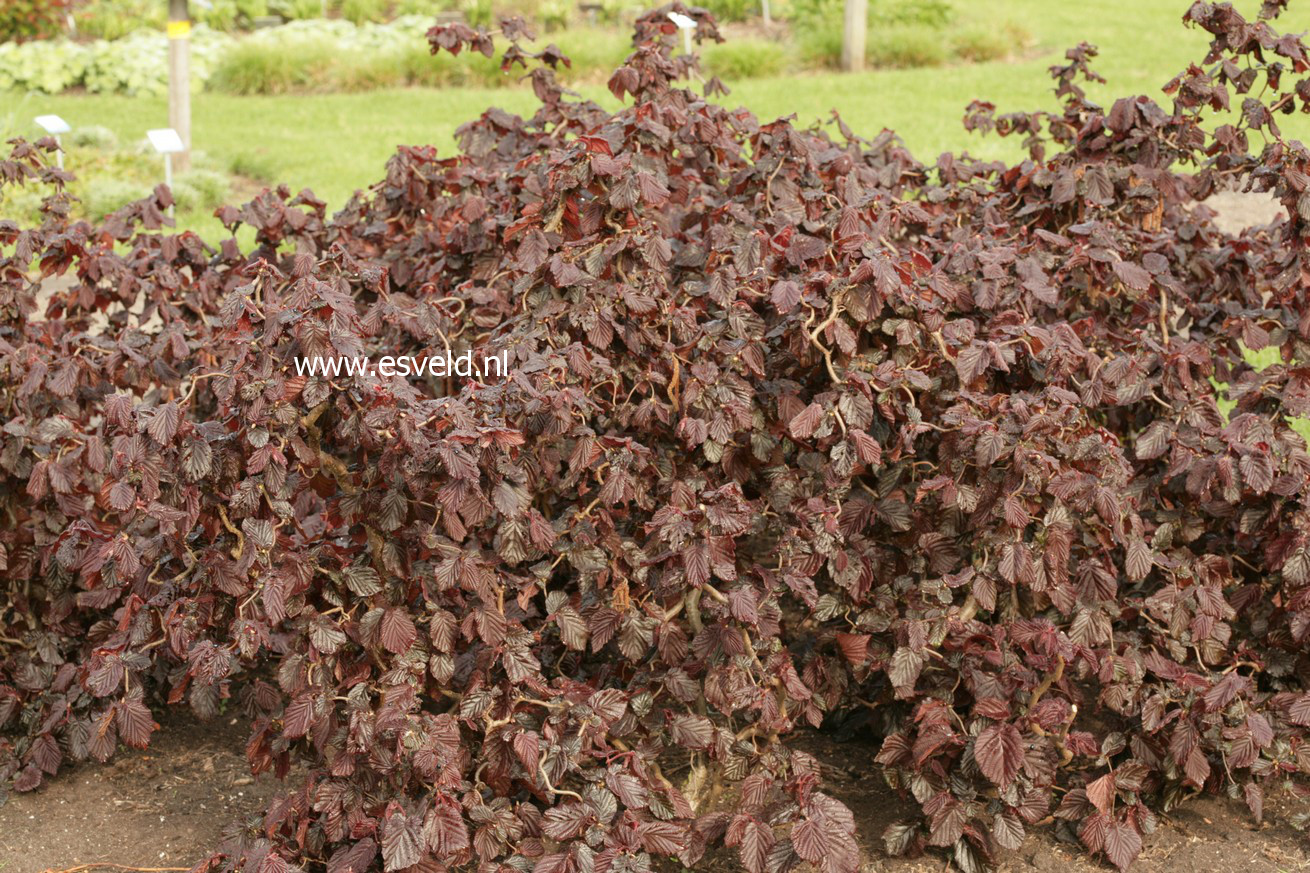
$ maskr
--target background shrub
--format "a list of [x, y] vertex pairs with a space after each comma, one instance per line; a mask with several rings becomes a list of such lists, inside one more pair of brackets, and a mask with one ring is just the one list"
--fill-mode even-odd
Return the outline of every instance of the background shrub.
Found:
[[[119, 39], [138, 30], [160, 30], [167, 18], [167, 4], [158, 0], [90, 0], [77, 5], [75, 15], [78, 35], [109, 40]], [[216, 8], [228, 8], [217, 6], [224, 0], [217, 0]], [[219, 18], [224, 18], [220, 11]]]
[[82, 47], [67, 41], [43, 41], [24, 42], [0, 42], [0, 91], [32, 91], [40, 93], [58, 93], [84, 82], [87, 68], [90, 62], [90, 53]]
[[[316, 0], [301, 9], [268, 6], [265, 0], [220, 0], [193, 31], [193, 84], [235, 94], [349, 91], [410, 86], [500, 85], [519, 82], [519, 77], [501, 75], [489, 63], [453, 64], [425, 61], [424, 35], [436, 10], [457, 10], [473, 25], [488, 25], [499, 11], [492, 0], [417, 0], [393, 5], [386, 0], [338, 0], [327, 7], [334, 18], [294, 18], [324, 7]], [[0, 44], [0, 90], [56, 93], [81, 87], [93, 93], [162, 94], [166, 89], [167, 41], [161, 28], [160, 4], [129, 0], [123, 4], [97, 3], [84, 9], [84, 32], [112, 38], [90, 42], [59, 39]], [[993, 60], [1021, 53], [1027, 35], [1012, 23], [957, 20], [946, 4], [876, 3], [868, 40], [868, 60], [876, 67], [907, 67]], [[834, 0], [803, 0], [792, 8], [794, 46], [750, 38], [723, 46], [701, 45], [707, 68], [729, 81], [778, 74], [796, 67], [836, 67], [841, 55], [841, 8]], [[571, 0], [536, 0], [513, 11], [529, 13], [541, 26], [543, 40], [558, 42], [575, 66], [562, 75], [570, 82], [601, 78], [620, 62], [630, 47], [626, 37], [610, 28], [630, 12], [621, 0], [607, 0], [597, 17], [597, 28], [581, 23]], [[258, 16], [277, 10], [293, 19], [285, 25], [235, 37], [226, 32], [249, 26]], [[750, 3], [727, 16], [754, 14]]]
[[950, 34], [950, 50], [953, 56], [963, 61], [977, 63], [1000, 60], [1021, 55], [1029, 41], [1029, 36], [1023, 28], [1012, 22], [975, 23], [955, 28]]
[[906, 68], [940, 66], [952, 58], [951, 47], [940, 30], [925, 24], [889, 24], [882, 26], [873, 26], [869, 29], [866, 46], [866, 59], [871, 66], [882, 68]]
[[118, 144], [118, 137], [113, 131], [106, 127], [98, 125], [80, 125], [64, 136], [63, 141], [66, 146], [76, 148], [86, 148], [104, 151], [114, 150]]
[[193, 3], [190, 8], [193, 19], [217, 30], [230, 31], [251, 29], [257, 19], [270, 15], [267, 0], [211, 0], [208, 8]]
[[762, 39], [740, 39], [703, 47], [702, 52], [705, 68], [710, 73], [728, 82], [744, 80], [748, 78], [772, 76], [782, 73], [788, 62], [788, 54], [783, 45], [775, 41]]
[[[92, 93], [163, 94], [167, 89], [167, 38], [163, 33], [139, 30], [115, 40], [99, 40], [83, 43], [65, 39], [36, 41], [20, 44], [0, 42], [0, 90], [56, 93], [79, 86]], [[211, 66], [230, 42], [227, 36], [203, 26], [193, 28], [191, 59], [193, 82], [196, 87], [209, 78]]]
[[913, 25], [941, 29], [947, 27], [958, 16], [950, 0], [874, 0], [869, 5], [870, 23], [875, 26], [904, 26]]
[[340, 0], [339, 12], [341, 17], [358, 25], [367, 22], [381, 22], [385, 20], [389, 9], [389, 0]]
[[65, 27], [65, 19], [70, 8], [70, 0], [5, 0], [0, 6], [0, 43], [45, 39], [58, 33]]
[[799, 55], [806, 65], [813, 68], [837, 68], [840, 63], [843, 41], [843, 30], [840, 18], [816, 18], [799, 20], [795, 26], [795, 35]]
[[725, 22], [738, 22], [759, 16], [761, 8], [757, 0], [707, 0], [702, 6], [711, 12], [718, 21]]
[[289, 20], [308, 20], [318, 18], [322, 13], [323, 7], [322, 0], [268, 0], [268, 9], [270, 14], [277, 15]]
[[449, 8], [449, 0], [398, 0], [394, 7], [397, 15], [410, 15], [421, 16], [430, 18], [438, 12]]
[[399, 74], [405, 83], [427, 87], [465, 87], [494, 86], [504, 81], [505, 77], [494, 60], [479, 56], [471, 56], [466, 64], [461, 60], [433, 54], [421, 47], [415, 46], [406, 49], [394, 57], [399, 69]]
[[[478, 55], [466, 59], [432, 54], [418, 32], [428, 24], [399, 19], [386, 27], [356, 29], [344, 22], [307, 22], [257, 34], [236, 44], [222, 56], [207, 84], [213, 89], [238, 94], [276, 94], [296, 92], [364, 91], [379, 88], [414, 86], [497, 86], [518, 82], [519, 74], [504, 74], [497, 60]], [[563, 79], [574, 80], [600, 76], [601, 71], [613, 69], [627, 53], [627, 41], [611, 31], [576, 28], [543, 38], [539, 43], [555, 42], [573, 60], [573, 67], [560, 71]]]
[[202, 167], [197, 167], [176, 176], [174, 188], [174, 199], [178, 209], [189, 210], [203, 209], [207, 210], [215, 208], [226, 202], [230, 192], [229, 176], [219, 171]]
[[329, 90], [331, 81], [340, 81], [346, 74], [340, 69], [355, 60], [343, 55], [340, 45], [329, 37], [304, 35], [280, 40], [245, 40], [226, 51], [212, 73], [208, 84], [214, 89], [235, 94], [277, 94], [309, 90]]
[[[866, 37], [866, 62], [876, 68], [932, 67], [954, 62], [986, 62], [1020, 54], [1028, 39], [1026, 31], [1018, 24], [1005, 20], [978, 21], [974, 10], [964, 17], [946, 0], [915, 2], [911, 0], [886, 0], [870, 4], [868, 31]], [[799, 56], [808, 66], [834, 68], [840, 65], [843, 25], [842, 4], [836, 0], [795, 0], [790, 7]]]
[[83, 192], [84, 207], [88, 216], [98, 221], [130, 204], [150, 195], [153, 185], [144, 181], [110, 177], [89, 180]]

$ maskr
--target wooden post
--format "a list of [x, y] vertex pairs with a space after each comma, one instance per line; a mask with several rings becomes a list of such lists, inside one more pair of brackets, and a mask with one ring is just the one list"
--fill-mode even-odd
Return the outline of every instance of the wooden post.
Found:
[[168, 103], [169, 107], [169, 125], [177, 131], [186, 149], [176, 155], [175, 169], [181, 172], [189, 169], [191, 144], [189, 62], [190, 36], [191, 23], [189, 17], [188, 0], [169, 0], [169, 20], [167, 26], [169, 45], [168, 65], [169, 69]]
[[865, 63], [865, 51], [868, 21], [868, 0], [844, 0], [844, 26], [842, 50], [842, 69], [849, 72], [863, 71]]

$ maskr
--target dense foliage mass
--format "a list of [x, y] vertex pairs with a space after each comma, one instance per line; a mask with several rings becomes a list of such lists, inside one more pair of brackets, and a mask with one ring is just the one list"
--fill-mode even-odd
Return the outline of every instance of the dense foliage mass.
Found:
[[[796, 730], [867, 708], [886, 776], [923, 809], [884, 836], [893, 854], [939, 848], [972, 873], [1049, 816], [1074, 822], [1088, 850], [1128, 867], [1160, 810], [1200, 791], [1229, 790], [1259, 816], [1272, 789], [1307, 794], [1310, 746], [1310, 453], [1287, 419], [1310, 413], [1310, 151], [1281, 137], [1276, 116], [1310, 107], [1306, 46], [1271, 29], [1273, 2], [1251, 23], [1227, 5], [1195, 4], [1186, 20], [1214, 36], [1208, 56], [1169, 84], [1167, 106], [1135, 96], [1098, 108], [1080, 90], [1095, 50], [1081, 45], [1055, 73], [1062, 112], [1006, 115], [975, 103], [968, 124], [1024, 138], [1031, 157], [1012, 166], [948, 155], [923, 166], [887, 132], [870, 141], [731, 112], [675, 84], [695, 74], [663, 9], [640, 19], [634, 52], [609, 85], [626, 106], [613, 114], [554, 85], [555, 52], [528, 56], [508, 21], [506, 64], [526, 67], [542, 106], [528, 121], [493, 108], [462, 129], [460, 156], [402, 147], [379, 184], [330, 219], [312, 194], [270, 191], [220, 217], [255, 232], [253, 248], [161, 232], [166, 189], [95, 226], [71, 220], [49, 142], [17, 145], [0, 170], [4, 183], [52, 185], [41, 227], [0, 222], [0, 579], [1, 778], [30, 791], [67, 762], [149, 743], [159, 706], [186, 702], [201, 716], [238, 708], [253, 724], [247, 751], [253, 771], [298, 772], [292, 789], [220, 847], [199, 871], [533, 870], [537, 873], [644, 871], [668, 855], [692, 866], [717, 845], [734, 846], [749, 873], [857, 868], [852, 814], [823, 790], [816, 761], [788, 745]], [[508, 352], [514, 372], [504, 380], [298, 376], [295, 357], [438, 354]], [[1226, 236], [1197, 201], [1235, 182], [1278, 194], [1288, 217], [1275, 225]], [[492, 35], [457, 24], [432, 29], [433, 50], [492, 52]], [[1276, 346], [1283, 362], [1257, 371], [1242, 354]]]
[[0, 8], [0, 44], [11, 41], [20, 42], [33, 39], [46, 39], [60, 31], [71, 6], [71, 0], [7, 0]]

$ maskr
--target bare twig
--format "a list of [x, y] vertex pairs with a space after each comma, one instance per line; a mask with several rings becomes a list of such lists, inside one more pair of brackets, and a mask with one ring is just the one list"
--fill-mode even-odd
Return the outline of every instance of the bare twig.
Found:
[[538, 765], [538, 771], [546, 789], [551, 795], [564, 795], [573, 797], [581, 801], [585, 799], [581, 795], [573, 791], [566, 789], [558, 789], [553, 786], [545, 769], [544, 760], [539, 760]]
[[1057, 655], [1055, 670], [1042, 681], [1033, 692], [1028, 705], [1028, 711], [1031, 712], [1037, 705], [1044, 695], [1051, 687], [1062, 679], [1065, 666], [1065, 661], [1063, 657]]
[[1168, 319], [1169, 305], [1167, 292], [1165, 287], [1161, 286], [1159, 292], [1160, 301], [1159, 324], [1162, 336], [1163, 344], [1167, 347], [1170, 342], [1170, 337], [1168, 325]]

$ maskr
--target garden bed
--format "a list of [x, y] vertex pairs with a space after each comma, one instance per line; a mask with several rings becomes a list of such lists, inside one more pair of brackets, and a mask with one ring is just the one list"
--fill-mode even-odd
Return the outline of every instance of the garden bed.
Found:
[[[98, 862], [144, 867], [187, 867], [201, 859], [233, 821], [258, 815], [280, 786], [271, 776], [252, 781], [241, 751], [248, 732], [242, 719], [228, 716], [203, 724], [180, 712], [168, 718], [149, 750], [125, 752], [106, 765], [81, 765], [34, 794], [14, 796], [0, 811], [0, 873], [43, 873]], [[1247, 873], [1287, 873], [1310, 869], [1305, 838], [1289, 827], [1274, 805], [1263, 826], [1256, 826], [1242, 803], [1208, 795], [1186, 803], [1149, 836], [1134, 873], [1178, 873], [1182, 871], [1243, 871]], [[893, 821], [914, 816], [916, 808], [885, 785], [874, 762], [877, 744], [858, 740], [841, 743], [824, 734], [810, 733], [796, 745], [824, 762], [825, 783], [855, 814], [865, 873], [940, 873], [941, 858], [888, 858], [881, 848], [881, 833]], [[1090, 858], [1055, 825], [1036, 830], [1020, 850], [1006, 854], [997, 873], [1090, 873], [1107, 869]], [[702, 873], [734, 873], [740, 869], [733, 853], [720, 853], [702, 862]]]
[[[1088, 99], [1097, 49], [1082, 42], [1051, 70], [1061, 111], [1001, 114], [990, 101], [970, 104], [965, 129], [1021, 137], [1030, 159], [1007, 166], [950, 154], [920, 165], [893, 135], [824, 134], [722, 108], [673, 25], [692, 15], [701, 39], [719, 38], [707, 12], [675, 4], [638, 19], [634, 52], [607, 82], [620, 111], [566, 94], [550, 72], [562, 59], [525, 48], [523, 22], [505, 21], [497, 35], [456, 23], [429, 32], [434, 50], [494, 54], [529, 65], [540, 107], [530, 121], [493, 107], [458, 132], [462, 158], [402, 146], [381, 181], [329, 219], [326, 202], [283, 186], [215, 212], [234, 237], [217, 249], [159, 232], [173, 199], [164, 187], [93, 225], [70, 220], [65, 176], [48, 166], [55, 142], [15, 143], [0, 177], [50, 188], [38, 226], [1, 225], [0, 406], [8, 417], [1, 454], [0, 782], [28, 794], [78, 762], [141, 748], [185, 700], [198, 718], [250, 735], [210, 777], [135, 772], [157, 797], [77, 797], [144, 815], [165, 846], [133, 869], [180, 870], [193, 850], [169, 813], [244, 798], [242, 765], [287, 779], [287, 790], [197, 860], [198, 873], [414, 873], [473, 867], [559, 873], [690, 869], [842, 873], [954, 863], [963, 873], [1072, 864], [1073, 847], [1117, 867], [1302, 868], [1310, 782], [1310, 536], [1310, 326], [1310, 151], [1286, 138], [1274, 114], [1310, 110], [1309, 47], [1270, 28], [1274, 2], [1250, 23], [1229, 6], [1194, 5], [1186, 17], [1212, 44], [1163, 98]], [[1277, 199], [1276, 224], [1231, 236], [1203, 203], [1236, 185]], [[394, 368], [444, 351], [507, 360], [488, 380]], [[1233, 92], [1255, 94], [1232, 125], [1211, 126]], [[1245, 810], [1187, 805], [1199, 797], [1240, 799]], [[52, 817], [15, 806], [9, 827]], [[138, 839], [94, 851], [140, 852]], [[1243, 838], [1263, 826], [1274, 847]]]

